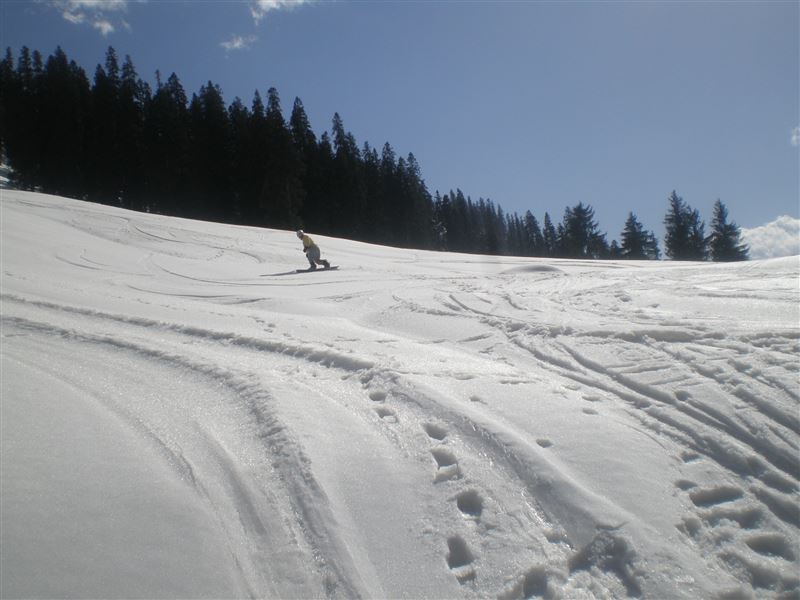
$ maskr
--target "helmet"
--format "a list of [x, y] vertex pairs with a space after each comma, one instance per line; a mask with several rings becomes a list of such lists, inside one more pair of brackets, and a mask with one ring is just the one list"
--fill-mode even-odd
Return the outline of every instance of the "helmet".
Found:
[[296, 233], [296, 234], [298, 238], [302, 238], [305, 235], [303, 230], [298, 230]]

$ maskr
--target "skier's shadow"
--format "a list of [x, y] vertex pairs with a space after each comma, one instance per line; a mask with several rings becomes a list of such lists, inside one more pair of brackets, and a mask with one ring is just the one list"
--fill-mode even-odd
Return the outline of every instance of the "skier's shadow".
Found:
[[292, 270], [286, 272], [276, 273], [266, 274], [262, 274], [261, 277], [273, 277], [291, 275], [297, 274], [297, 270]]

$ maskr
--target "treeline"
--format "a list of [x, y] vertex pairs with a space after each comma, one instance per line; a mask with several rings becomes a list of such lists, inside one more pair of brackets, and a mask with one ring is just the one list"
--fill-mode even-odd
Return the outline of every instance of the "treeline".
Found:
[[[0, 148], [12, 168], [15, 186], [138, 210], [228, 223], [280, 228], [304, 228], [310, 231], [387, 245], [479, 253], [550, 257], [660, 259], [658, 241], [631, 212], [618, 241], [608, 242], [595, 221], [592, 207], [581, 203], [567, 209], [557, 225], [546, 212], [541, 224], [531, 212], [508, 214], [490, 200], [474, 201], [459, 190], [430, 195], [413, 153], [399, 158], [388, 142], [379, 151], [366, 143], [360, 146], [335, 113], [330, 131], [316, 137], [300, 98], [295, 99], [287, 122], [277, 89], [269, 88], [265, 101], [257, 90], [249, 107], [238, 97], [227, 107], [220, 87], [210, 81], [189, 98], [175, 73], [164, 81], [157, 71], [155, 89], [139, 77], [129, 55], [120, 66], [116, 51], [109, 47], [103, 64], [96, 67], [93, 80], [59, 48], [44, 61], [40, 53], [23, 47], [16, 61], [9, 47], [0, 68]], [[736, 226], [728, 223], [726, 209], [718, 200], [711, 235], [706, 237], [698, 214], [673, 193], [666, 219], [665, 254], [676, 260], [737, 260], [747, 257]]]

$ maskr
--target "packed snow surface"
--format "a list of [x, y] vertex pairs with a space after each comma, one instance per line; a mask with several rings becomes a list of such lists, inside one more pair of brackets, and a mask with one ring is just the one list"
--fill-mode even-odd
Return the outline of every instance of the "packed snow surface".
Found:
[[10, 597], [553, 598], [768, 598], [799, 597], [800, 258], [729, 264], [591, 262], [475, 256], [396, 249], [313, 235], [337, 271], [297, 274], [307, 263], [293, 232], [229, 226], [142, 214], [45, 195], [4, 190], [2, 194], [2, 597]]

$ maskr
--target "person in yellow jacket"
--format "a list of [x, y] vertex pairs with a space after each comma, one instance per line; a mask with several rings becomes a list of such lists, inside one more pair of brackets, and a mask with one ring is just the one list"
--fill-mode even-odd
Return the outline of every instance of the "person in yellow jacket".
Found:
[[314, 242], [311, 237], [305, 234], [303, 230], [298, 230], [296, 234], [303, 244], [303, 250], [310, 264], [309, 270], [315, 270], [320, 263], [325, 269], [331, 268], [329, 262], [320, 258], [320, 249]]

